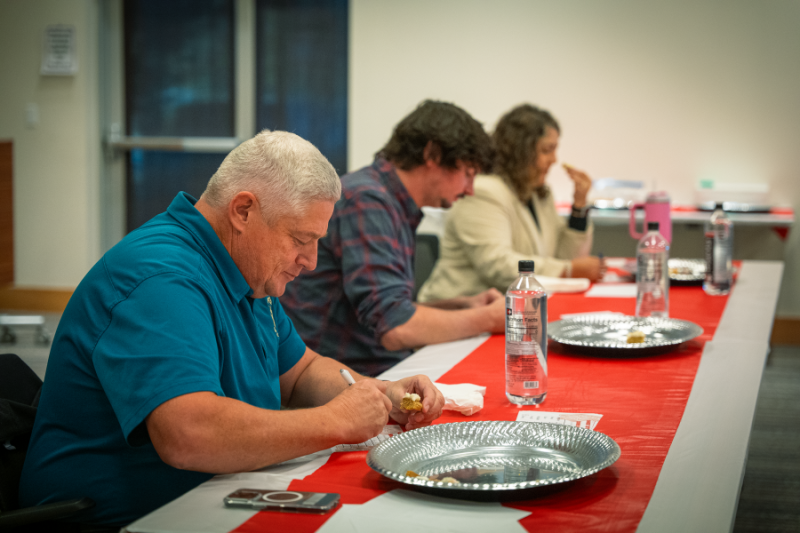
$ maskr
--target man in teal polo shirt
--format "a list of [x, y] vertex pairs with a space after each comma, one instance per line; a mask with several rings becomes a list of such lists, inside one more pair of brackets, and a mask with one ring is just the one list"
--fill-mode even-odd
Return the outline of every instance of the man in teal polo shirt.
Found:
[[[21, 483], [21, 503], [26, 506], [88, 495], [97, 505], [78, 517], [82, 522], [124, 526], [217, 474], [248, 471], [344, 443], [362, 442], [378, 434], [389, 417], [409, 428], [427, 425], [441, 414], [443, 396], [424, 375], [388, 383], [353, 374], [357, 382], [348, 388], [339, 371], [344, 365], [314, 353], [301, 340], [277, 299], [301, 270], [315, 268], [318, 239], [324, 235], [341, 187], [334, 169], [313, 145], [288, 132], [263, 132], [230, 152], [198, 201], [181, 192], [164, 212], [124, 238], [92, 268], [71, 297], [54, 338], [41, 399]], [[423, 396], [424, 413], [409, 414], [398, 407], [405, 392], [415, 392]]]

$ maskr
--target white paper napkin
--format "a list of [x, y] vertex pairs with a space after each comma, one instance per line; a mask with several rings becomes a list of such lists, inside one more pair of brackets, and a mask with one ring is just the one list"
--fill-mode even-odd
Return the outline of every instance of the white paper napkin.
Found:
[[445, 403], [444, 410], [455, 410], [466, 416], [469, 416], [481, 410], [484, 404], [484, 395], [487, 387], [468, 383], [462, 384], [449, 384], [433, 383], [441, 391], [445, 398]]
[[548, 294], [559, 293], [572, 293], [581, 292], [589, 289], [590, 285], [589, 279], [583, 278], [565, 278], [541, 276], [537, 275], [535, 277], [542, 285]]
[[618, 298], [635, 298], [637, 294], [637, 287], [635, 283], [611, 283], [607, 284], [595, 284], [585, 295], [585, 297], [603, 297], [607, 298], [611, 297]]

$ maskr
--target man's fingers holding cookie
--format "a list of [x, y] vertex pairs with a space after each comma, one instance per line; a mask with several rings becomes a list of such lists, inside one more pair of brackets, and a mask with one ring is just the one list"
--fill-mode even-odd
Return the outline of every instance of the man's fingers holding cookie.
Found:
[[419, 395], [414, 393], [406, 393], [402, 399], [400, 405], [401, 409], [408, 411], [416, 411], [414, 412], [422, 411], [423, 407], [421, 399]]

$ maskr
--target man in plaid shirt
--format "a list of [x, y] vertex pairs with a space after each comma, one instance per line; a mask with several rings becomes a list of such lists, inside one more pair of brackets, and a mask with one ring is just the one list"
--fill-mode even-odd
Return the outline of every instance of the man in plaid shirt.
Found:
[[397, 125], [389, 142], [377, 155], [372, 165], [342, 177], [342, 193], [329, 223], [327, 235], [319, 240], [316, 270], [302, 272], [287, 288], [281, 302], [302, 338], [311, 349], [342, 362], [364, 375], [376, 376], [408, 356], [418, 347], [470, 337], [483, 332], [502, 332], [504, 328], [504, 303], [502, 294], [494, 289], [471, 297], [421, 304], [413, 302], [414, 281], [415, 231], [422, 217], [421, 206], [449, 207], [460, 197], [471, 193], [475, 174], [491, 169], [491, 142], [480, 124], [465, 111], [449, 103], [426, 101]]

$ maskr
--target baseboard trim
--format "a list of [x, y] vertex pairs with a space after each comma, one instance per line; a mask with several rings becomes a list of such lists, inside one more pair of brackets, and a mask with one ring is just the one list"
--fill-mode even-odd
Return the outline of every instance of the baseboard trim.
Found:
[[73, 289], [28, 288], [23, 288], [11, 286], [0, 287], [0, 309], [18, 311], [59, 312], [63, 312], [73, 292]]
[[774, 321], [771, 338], [771, 344], [776, 345], [800, 345], [800, 317], [776, 317]]

